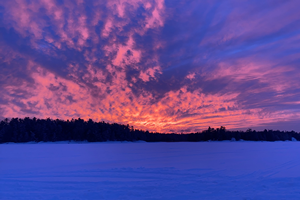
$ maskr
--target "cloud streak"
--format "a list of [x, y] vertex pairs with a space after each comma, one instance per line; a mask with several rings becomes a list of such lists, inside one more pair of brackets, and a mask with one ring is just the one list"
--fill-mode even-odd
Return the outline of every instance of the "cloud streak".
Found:
[[68, 119], [80, 117], [86, 119], [130, 124], [137, 128], [165, 132], [185, 132], [200, 131], [209, 127], [225, 126], [232, 129], [248, 128], [264, 126], [283, 127], [288, 130], [284, 125], [292, 123], [300, 118], [299, 113], [300, 84], [299, 78], [300, 50], [300, 16], [297, 9], [300, 5], [297, 0], [283, 1], [254, 1], [248, 2], [231, 0], [226, 2], [214, 1], [189, 1], [137, 0], [87, 1], [59, 1], [45, 0], [37, 1], [16, 0], [0, 2], [0, 90], [2, 94], [0, 98], [0, 117], [45, 117]]

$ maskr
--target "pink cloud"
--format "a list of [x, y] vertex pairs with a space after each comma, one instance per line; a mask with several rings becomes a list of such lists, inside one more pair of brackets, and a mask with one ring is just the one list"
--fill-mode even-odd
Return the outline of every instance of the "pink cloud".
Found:
[[113, 25], [112, 26], [112, 21], [109, 19], [108, 19], [102, 32], [102, 36], [105, 37], [109, 36], [109, 35], [111, 31], [111, 29]]
[[[13, 27], [15, 29], [24, 36], [35, 35], [31, 39], [33, 46], [37, 46], [35, 44], [38, 40], [46, 38], [48, 42], [54, 41], [54, 39], [48, 34], [43, 29], [50, 25], [43, 18], [39, 17], [40, 9], [44, 9], [47, 15], [50, 16], [50, 21], [56, 32], [60, 36], [60, 40], [55, 39], [56, 42], [52, 43], [59, 48], [61, 47], [61, 43], [64, 42], [68, 45], [73, 48], [80, 48], [86, 45], [85, 41], [90, 37], [89, 28], [87, 24], [85, 15], [81, 14], [85, 12], [80, 6], [76, 6], [72, 1], [65, 1], [65, 4], [61, 5], [56, 5], [54, 1], [48, 0], [41, 1], [33, 3], [30, 3], [24, 0], [18, 0], [4, 5], [11, 11], [6, 13], [4, 15], [14, 23], [10, 23]], [[69, 15], [67, 18], [63, 15], [64, 9], [68, 9], [74, 13], [74, 15]], [[76, 45], [72, 40], [74, 38], [78, 36], [81, 37]]]
[[[185, 86], [177, 90], [168, 92], [156, 103], [151, 103], [153, 97], [151, 93], [145, 91], [138, 96], [135, 96], [130, 89], [126, 80], [124, 71], [116, 71], [112, 66], [108, 66], [115, 74], [111, 83], [104, 82], [105, 77], [101, 70], [97, 70], [91, 66], [88, 66], [88, 74], [85, 75], [84, 79], [95, 80], [92, 84], [100, 89], [109, 88], [111, 93], [100, 98], [93, 98], [90, 94], [91, 90], [82, 85], [74, 82], [57, 76], [50, 72], [38, 67], [32, 75], [35, 81], [35, 88], [23, 85], [17, 87], [26, 90], [30, 90], [30, 96], [22, 99], [21, 101], [27, 108], [40, 114], [36, 117], [46, 118], [47, 117], [67, 119], [79, 117], [85, 119], [104, 120], [112, 122], [125, 123], [129, 123], [137, 128], [146, 128], [152, 131], [170, 132], [170, 130], [179, 131], [189, 127], [191, 131], [199, 131], [207, 128], [208, 124], [213, 127], [223, 125], [229, 128], [237, 128], [253, 126], [258, 123], [264, 123], [275, 122], [281, 119], [288, 118], [299, 118], [299, 115], [285, 111], [272, 112], [268, 114], [264, 112], [260, 108], [250, 109], [245, 109], [235, 100], [240, 93], [222, 94], [203, 94], [201, 90], [189, 91]], [[5, 116], [9, 117], [20, 116], [28, 116], [28, 113], [22, 111], [22, 108], [12, 104], [0, 107], [5, 110]], [[9, 86], [4, 89], [12, 94], [16, 94], [17, 86]], [[8, 100], [13, 97], [7, 96]], [[92, 105], [98, 105], [96, 108]]]
[[[6, 9], [4, 15], [7, 30], [11, 28], [23, 38], [30, 38], [30, 44], [33, 52], [32, 57], [1, 44], [0, 53], [0, 60], [9, 66], [16, 60], [24, 60], [29, 78], [22, 80], [14, 75], [8, 82], [6, 75], [0, 74], [0, 80], [5, 80], [2, 90], [4, 91], [0, 107], [6, 117], [24, 117], [29, 115], [44, 118], [49, 117], [66, 119], [79, 118], [130, 124], [137, 128], [166, 132], [186, 130], [197, 131], [205, 129], [209, 126], [217, 127], [223, 125], [229, 128], [251, 127], [260, 124], [300, 118], [299, 114], [290, 109], [272, 110], [264, 107], [243, 105], [240, 97], [246, 93], [251, 95], [275, 92], [273, 100], [285, 105], [299, 105], [299, 101], [288, 97], [284, 92], [299, 87], [299, 70], [293, 65], [283, 64], [279, 61], [258, 57], [258, 53], [239, 57], [227, 56], [231, 50], [223, 50], [230, 41], [238, 45], [253, 38], [279, 32], [282, 28], [282, 24], [298, 19], [298, 7], [288, 3], [267, 12], [252, 12], [252, 5], [236, 2], [238, 6], [232, 7], [231, 12], [216, 12], [209, 23], [206, 17], [200, 18], [187, 26], [179, 23], [179, 19], [175, 19], [179, 26], [191, 28], [191, 32], [168, 26], [163, 30], [161, 29], [170, 19], [172, 11], [167, 9], [163, 0], [114, 0], [105, 2], [97, 1], [92, 2], [92, 8], [90, 13], [85, 10], [83, 0], [73, 1], [67, 0], [62, 4], [56, 4], [56, 1], [46, 0], [31, 3], [25, 0], [0, 2]], [[299, 37], [285, 40], [288, 45], [272, 52], [276, 54], [284, 50], [297, 49]], [[40, 58], [56, 59], [58, 64], [50, 67], [44, 62], [38, 62], [34, 55], [44, 55]], [[207, 84], [222, 84], [224, 80], [230, 80], [217, 91], [207, 91]], [[242, 90], [237, 86], [256, 81], [262, 86]], [[205, 28], [193, 29], [197, 24], [208, 24], [207, 33], [202, 34], [203, 39], [198, 35]], [[172, 71], [177, 64], [187, 66], [186, 73]], [[273, 47], [274, 43], [270, 42], [255, 48], [261, 51]], [[294, 60], [299, 57], [299, 53], [287, 53], [285, 60]], [[195, 55], [186, 55], [192, 59], [190, 67], [188, 61], [180, 59], [191, 50]], [[141, 6], [144, 10], [141, 17], [133, 20], [131, 15], [139, 14]], [[41, 48], [40, 41], [50, 44], [51, 48]], [[155, 37], [164, 31], [168, 33], [167, 37]], [[157, 83], [157, 92], [148, 88]], [[191, 7], [199, 8], [199, 2], [194, 2]], [[196, 13], [188, 12], [183, 17], [190, 17]], [[230, 7], [230, 3], [225, 2], [221, 6]], [[169, 80], [176, 82], [165, 87]], [[285, 13], [280, 10], [290, 10], [290, 13]], [[225, 19], [223, 27], [218, 25]], [[175, 58], [177, 63], [167, 60]], [[208, 15], [209, 8], [202, 15]], [[208, 7], [212, 6], [215, 2], [210, 2]], [[268, 98], [265, 103], [272, 103]], [[130, 70], [134, 71], [130, 77]], [[166, 78], [168, 74], [173, 78]], [[278, 23], [272, 23], [275, 19]], [[203, 81], [196, 87], [199, 81]], [[189, 21], [184, 19], [185, 24]], [[200, 43], [194, 44], [196, 40]]]
[[149, 68], [145, 71], [143, 72], [142, 70], [140, 73], [139, 78], [143, 80], [145, 82], [147, 82], [151, 79], [149, 78], [153, 78], [155, 79], [156, 74], [162, 74], [162, 71], [160, 67], [159, 66], [155, 66], [157, 67]]
[[[160, 27], [164, 25], [163, 19], [164, 9], [164, 0], [156, 0], [156, 7], [153, 9], [152, 14], [152, 15], [147, 17], [146, 22], [146, 28], [149, 28]], [[150, 7], [149, 6], [147, 3], [146, 6]]]
[[[266, 83], [266, 86], [258, 90], [248, 91], [249, 92], [259, 93], [259, 92], [271, 90], [275, 91], [279, 93], [284, 91], [290, 88], [298, 87], [300, 86], [299, 82], [295, 80], [295, 77], [300, 76], [297, 72], [293, 74], [294, 79], [290, 77], [290, 72], [295, 72], [294, 68], [290, 66], [280, 66], [274, 67], [275, 64], [271, 62], [263, 62], [265, 61], [258, 62], [254, 62], [255, 59], [250, 58], [237, 60], [234, 64], [230, 63], [220, 63], [218, 68], [214, 71], [208, 74], [202, 75], [208, 80], [216, 80], [223, 77], [228, 77], [237, 83], [245, 82], [247, 81], [256, 80], [262, 83]], [[288, 73], [289, 75], [284, 75]]]
[[[135, 50], [133, 46], [134, 46], [134, 42], [132, 38], [133, 37], [130, 37], [125, 46], [121, 45], [117, 46], [119, 47], [112, 50], [115, 51], [117, 51], [115, 59], [111, 62], [116, 66], [122, 67], [122, 66], [131, 64], [138, 63], [140, 59], [141, 55], [141, 53], [139, 50]], [[128, 52], [129, 50], [131, 54], [129, 55], [128, 56]], [[111, 49], [110, 50], [111, 52]]]
[[191, 73], [187, 75], [186, 78], [190, 80], [193, 80], [195, 77], [196, 73]]

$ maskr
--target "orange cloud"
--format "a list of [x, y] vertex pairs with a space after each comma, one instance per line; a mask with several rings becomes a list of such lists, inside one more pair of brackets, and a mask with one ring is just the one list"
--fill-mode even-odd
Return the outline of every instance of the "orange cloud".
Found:
[[[156, 103], [152, 104], [153, 96], [149, 93], [145, 92], [139, 96], [135, 96], [127, 85], [123, 72], [117, 72], [111, 84], [103, 82], [104, 77], [101, 70], [95, 70], [89, 65], [89, 72], [91, 80], [96, 77], [97, 81], [93, 84], [100, 89], [109, 88], [111, 92], [101, 98], [92, 97], [88, 88], [83, 85], [58, 77], [50, 72], [38, 67], [32, 75], [35, 81], [35, 87], [30, 89], [30, 96], [21, 100], [25, 107], [21, 108], [13, 104], [5, 107], [5, 113], [7, 117], [22, 116], [28, 116], [28, 113], [21, 111], [28, 109], [38, 113], [37, 117], [45, 118], [47, 117], [67, 119], [80, 117], [84, 119], [107, 120], [124, 124], [128, 123], [136, 127], [155, 131], [168, 132], [175, 131], [179, 132], [188, 129], [188, 132], [206, 129], [207, 125], [214, 126], [224, 125], [228, 128], [237, 128], [255, 125], [259, 122], [271, 122], [288, 117], [300, 117], [296, 114], [292, 114], [287, 112], [270, 113], [270, 115], [262, 115], [262, 109], [243, 109], [236, 100], [239, 93], [207, 95], [198, 90], [192, 92], [185, 87], [166, 93], [163, 98]], [[6, 90], [16, 95], [16, 87], [9, 86]], [[30, 88], [26, 85], [20, 87], [25, 90]]]

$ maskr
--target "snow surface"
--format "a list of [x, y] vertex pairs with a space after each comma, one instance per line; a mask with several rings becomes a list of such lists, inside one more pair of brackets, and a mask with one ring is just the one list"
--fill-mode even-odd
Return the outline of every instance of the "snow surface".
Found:
[[133, 143], [112, 142], [104, 143], [49, 143], [27, 144], [0, 144], [0, 199], [54, 199], [159, 199], [300, 199], [300, 142], [227, 142], [210, 142], [146, 143], [141, 142]]

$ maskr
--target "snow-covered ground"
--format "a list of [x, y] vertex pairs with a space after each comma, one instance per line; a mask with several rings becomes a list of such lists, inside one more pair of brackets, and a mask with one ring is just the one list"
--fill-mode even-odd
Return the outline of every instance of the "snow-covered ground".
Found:
[[185, 142], [173, 143], [145, 143], [141, 142], [133, 143], [110, 142], [106, 143], [84, 143], [80, 144], [54, 143], [24, 144], [0, 144], [0, 198], [5, 200], [14, 199], [106, 199], [231, 199], [300, 199], [300, 142], [201, 142], [189, 143]]

